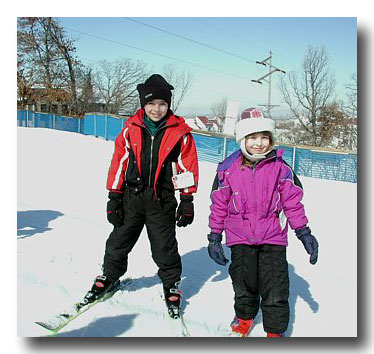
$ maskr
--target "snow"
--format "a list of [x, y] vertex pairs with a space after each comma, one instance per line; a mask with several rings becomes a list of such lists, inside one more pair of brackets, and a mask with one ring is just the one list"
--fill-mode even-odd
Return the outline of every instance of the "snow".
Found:
[[[106, 176], [114, 146], [113, 142], [73, 133], [37, 128], [17, 127], [18, 208], [17, 257], [18, 291], [17, 296], [17, 334], [21, 337], [37, 337], [49, 335], [48, 331], [35, 324], [82, 298], [91, 285], [94, 277], [100, 274], [105, 242], [111, 230], [105, 212], [107, 197]], [[290, 324], [286, 336], [299, 337], [357, 337], [357, 184], [314, 179], [300, 176], [305, 191], [304, 202], [310, 226], [320, 245], [319, 262], [312, 267], [302, 245], [290, 230], [288, 253], [290, 276]], [[233, 315], [233, 291], [227, 267], [216, 265], [208, 256], [206, 246], [210, 200], [209, 196], [216, 165], [209, 162], [199, 161], [200, 177], [199, 190], [195, 197], [195, 221], [188, 228], [177, 228], [177, 237], [183, 265], [182, 283], [184, 320], [192, 337], [221, 337], [227, 335]], [[97, 305], [64, 328], [58, 335], [62, 337], [169, 337], [179, 334], [165, 314], [165, 306], [160, 297], [161, 284], [157, 275], [157, 268], [152, 259], [146, 232], [144, 231], [129, 257], [129, 269], [124, 278], [130, 277], [134, 280], [122, 291], [117, 292], [113, 298]], [[261, 313], [258, 314], [254, 329], [249, 338], [265, 336], [262, 326]], [[229, 249], [225, 247], [226, 257], [230, 254]]]

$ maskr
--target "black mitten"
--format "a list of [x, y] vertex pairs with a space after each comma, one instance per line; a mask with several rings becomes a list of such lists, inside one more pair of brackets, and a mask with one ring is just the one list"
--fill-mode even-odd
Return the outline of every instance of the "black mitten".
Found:
[[114, 226], [117, 227], [123, 225], [124, 218], [123, 201], [123, 194], [118, 192], [109, 192], [108, 196], [109, 200], [107, 203], [107, 218], [110, 223]]
[[177, 226], [180, 227], [184, 227], [192, 223], [194, 218], [194, 213], [193, 196], [189, 195], [182, 195], [180, 196], [181, 200], [177, 210], [176, 216]]

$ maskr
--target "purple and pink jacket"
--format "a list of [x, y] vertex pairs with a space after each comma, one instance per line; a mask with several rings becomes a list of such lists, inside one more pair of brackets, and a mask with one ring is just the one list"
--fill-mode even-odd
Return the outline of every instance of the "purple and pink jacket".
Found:
[[269, 153], [266, 158], [251, 168], [247, 167], [241, 169], [241, 153], [239, 149], [219, 164], [211, 195], [212, 204], [210, 208], [209, 225], [213, 233], [221, 233], [225, 231], [227, 247], [237, 244], [259, 245], [263, 244], [288, 245], [287, 239], [288, 223], [293, 230], [305, 227], [308, 221], [302, 204], [303, 190], [300, 182], [289, 166], [282, 159], [283, 150], [274, 150]]

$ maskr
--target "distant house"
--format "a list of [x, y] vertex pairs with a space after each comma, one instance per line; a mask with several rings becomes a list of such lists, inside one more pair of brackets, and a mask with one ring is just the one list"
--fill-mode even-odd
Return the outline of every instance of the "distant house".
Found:
[[195, 119], [195, 123], [199, 128], [201, 130], [215, 132], [220, 132], [220, 128], [221, 124], [220, 123], [217, 119], [216, 117], [212, 119], [209, 118], [205, 116], [196, 116]]
[[23, 106], [29, 109], [39, 112], [46, 112], [51, 111], [52, 113], [56, 113], [60, 114], [66, 112], [68, 109], [68, 104], [65, 103], [70, 97], [68, 90], [61, 88], [54, 88], [49, 90], [49, 101], [46, 97], [46, 90], [41, 84], [36, 84], [29, 89], [28, 97], [28, 102], [22, 104], [20, 97], [17, 101], [19, 106]]
[[276, 129], [290, 129], [294, 128], [297, 124], [296, 119], [277, 119], [276, 121], [275, 119]]
[[191, 128], [195, 130], [200, 130], [199, 126], [196, 124], [195, 119], [196, 118], [185, 118], [185, 121], [187, 125]]
[[[41, 83], [36, 83], [29, 89], [27, 102], [21, 97], [17, 97], [17, 106], [20, 108], [31, 110], [38, 112], [48, 112], [62, 115], [67, 114], [71, 111], [71, 95], [69, 89], [65, 87], [53, 88], [47, 90], [45, 86]], [[92, 97], [87, 100], [87, 103], [78, 98], [83, 96], [82, 89], [77, 89], [78, 101], [78, 105], [83, 106], [86, 112], [105, 112], [105, 102], [98, 97]], [[87, 91], [88, 96], [92, 95], [92, 91]]]

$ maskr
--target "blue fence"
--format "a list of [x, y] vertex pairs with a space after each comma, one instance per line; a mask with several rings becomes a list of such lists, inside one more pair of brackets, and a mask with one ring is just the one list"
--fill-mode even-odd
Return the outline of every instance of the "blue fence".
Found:
[[29, 111], [17, 111], [17, 126], [31, 127], [46, 128], [74, 132], [83, 133], [83, 126], [84, 119], [80, 119], [68, 117], [61, 116], [56, 114], [52, 114], [40, 113]]
[[[315, 150], [307, 148], [294, 147], [279, 145], [284, 151], [283, 157], [287, 163], [293, 167], [296, 174], [301, 176], [357, 183], [357, 155], [350, 153], [339, 153]], [[17, 125], [27, 127], [40, 127], [75, 132], [82, 134], [100, 137], [113, 141], [119, 133], [124, 124], [125, 119], [118, 118], [107, 114], [86, 114], [83, 119], [66, 117], [55, 114], [40, 113], [29, 111], [17, 111]], [[198, 133], [193, 133], [199, 159], [205, 161], [216, 163], [220, 162], [227, 156], [239, 148], [234, 139], [229, 138]]]

